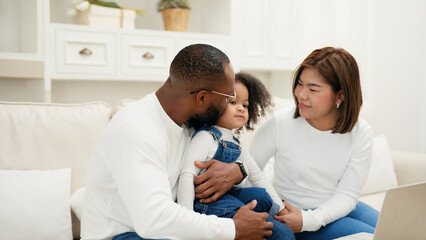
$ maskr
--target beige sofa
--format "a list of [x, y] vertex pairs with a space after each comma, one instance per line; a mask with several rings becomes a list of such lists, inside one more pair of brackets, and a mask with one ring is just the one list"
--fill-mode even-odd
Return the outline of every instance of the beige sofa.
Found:
[[[125, 100], [113, 107], [101, 102], [96, 102], [80, 104], [57, 104], [0, 102], [0, 223], [2, 227], [0, 231], [0, 239], [10, 239], [8, 235], [14, 232], [26, 236], [31, 236], [31, 239], [69, 239], [79, 237], [79, 222], [70, 209], [70, 196], [78, 189], [84, 186], [87, 165], [93, 150], [104, 126], [108, 123], [114, 112], [131, 101]], [[392, 158], [391, 165], [397, 180], [394, 184], [403, 185], [426, 180], [426, 154], [399, 152], [392, 151]], [[379, 209], [386, 189], [374, 188], [369, 189], [371, 194], [362, 196], [362, 200]], [[290, 100], [275, 98], [277, 108], [290, 104]], [[245, 134], [242, 139], [244, 143], [249, 145], [251, 134]], [[71, 168], [71, 174], [66, 170], [55, 169]], [[271, 177], [270, 169], [264, 169]], [[369, 184], [375, 185], [377, 181]]]

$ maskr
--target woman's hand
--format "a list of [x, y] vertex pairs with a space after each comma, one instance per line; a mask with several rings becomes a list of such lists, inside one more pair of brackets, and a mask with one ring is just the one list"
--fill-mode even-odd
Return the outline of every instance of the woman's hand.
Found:
[[289, 226], [294, 233], [297, 233], [301, 231], [303, 224], [302, 214], [301, 210], [293, 206], [287, 202], [285, 202], [285, 208], [278, 213], [278, 214], [273, 218]]

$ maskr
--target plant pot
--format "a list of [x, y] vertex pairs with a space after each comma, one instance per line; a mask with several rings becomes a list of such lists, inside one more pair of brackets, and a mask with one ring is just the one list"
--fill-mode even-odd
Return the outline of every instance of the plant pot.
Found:
[[189, 16], [189, 9], [173, 8], [169, 9], [162, 10], [162, 14], [164, 25], [165, 30], [170, 31], [180, 31], [184, 32], [187, 31], [188, 22]]

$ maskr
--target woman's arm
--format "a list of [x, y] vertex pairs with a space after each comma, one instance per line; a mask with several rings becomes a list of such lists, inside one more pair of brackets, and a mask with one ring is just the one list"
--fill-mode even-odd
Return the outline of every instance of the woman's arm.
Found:
[[200, 169], [194, 165], [194, 161], [198, 161], [203, 162], [208, 160], [211, 150], [215, 143], [211, 135], [207, 132], [199, 132], [191, 141], [185, 153], [182, 165], [182, 168], [179, 175], [178, 187], [177, 198], [178, 203], [187, 208], [193, 211], [193, 204], [195, 196], [194, 185], [194, 177], [200, 173]]
[[249, 149], [250, 154], [257, 164], [260, 169], [264, 169], [265, 166], [270, 159], [276, 152], [277, 134], [278, 128], [276, 119], [275, 115], [271, 115], [263, 124], [261, 124], [255, 132], [251, 143]]

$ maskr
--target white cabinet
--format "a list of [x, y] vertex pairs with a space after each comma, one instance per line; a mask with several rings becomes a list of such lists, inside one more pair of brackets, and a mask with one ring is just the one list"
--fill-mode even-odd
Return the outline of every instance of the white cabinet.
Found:
[[43, 17], [44, 9], [43, 0], [0, 0], [0, 96], [0, 100], [11, 101], [44, 101], [44, 71], [43, 52], [44, 21]]
[[0, 30], [1, 34], [0, 41], [0, 78], [15, 77], [30, 79], [35, 78], [43, 78], [42, 68], [43, 68], [43, 7], [42, 0], [16, 0], [12, 1], [4, 0], [0, 0]]
[[[229, 56], [235, 69], [250, 69], [271, 71], [294, 69], [292, 27], [292, 0], [198, 0], [192, 2], [188, 32], [169, 32], [163, 30], [161, 14], [156, 11], [156, 3], [151, 0], [128, 0], [121, 2], [126, 6], [148, 10], [146, 16], [136, 18], [136, 30], [96, 28], [75, 24], [77, 18], [66, 15], [66, 11], [72, 6], [72, 0], [18, 0], [14, 1], [0, 0], [1, 5], [14, 10], [17, 14], [7, 14], [6, 19], [0, 18], [0, 31], [8, 33], [7, 38], [0, 38], [0, 100], [44, 101], [59, 100], [68, 101], [74, 93], [86, 91], [84, 84], [90, 85], [101, 84], [113, 88], [117, 82], [124, 83], [119, 86], [139, 82], [146, 83], [143, 87], [161, 83], [167, 78], [170, 63], [177, 52], [188, 44], [201, 43], [210, 44], [220, 49]], [[24, 89], [21, 93], [16, 94], [6, 89], [17, 87]], [[37, 79], [31, 82], [24, 82], [25, 78]], [[36, 94], [35, 98], [21, 97]], [[70, 89], [71, 84], [78, 90]], [[94, 94], [93, 100], [103, 100], [97, 99]]]
[[158, 77], [163, 80], [165, 80], [167, 76], [169, 65], [173, 57], [174, 49], [174, 43], [173, 38], [167, 37], [159, 37], [147, 35], [125, 34], [121, 38], [121, 46], [119, 49], [119, 54], [121, 57], [121, 70], [124, 75], [133, 76], [141, 78], [154, 79]]
[[146, 81], [165, 81], [169, 73], [169, 66], [175, 55], [184, 47], [196, 43], [207, 43], [217, 47], [228, 54], [231, 52], [230, 45], [230, 37], [226, 35], [191, 33], [181, 33], [161, 31], [143, 30], [104, 29], [78, 25], [60, 24], [50, 24], [51, 28], [50, 39], [55, 50], [48, 52], [48, 56], [51, 61], [47, 61], [49, 71], [48, 75], [52, 81], [61, 80], [81, 80]]
[[292, 11], [292, 0], [233, 0], [231, 5], [232, 9], [232, 47], [235, 52], [234, 56], [237, 62], [237, 67], [246, 69], [277, 70], [287, 70], [295, 68], [295, 61], [293, 57], [292, 20], [293, 22]]
[[55, 77], [68, 76], [75, 78], [75, 75], [88, 74], [114, 74], [116, 71], [116, 34], [104, 32], [93, 32], [59, 29], [55, 29], [54, 33], [55, 51], [51, 52], [54, 56], [54, 72], [51, 74]]
[[43, 0], [16, 0], [12, 1], [6, 0], [0, 0], [0, 29], [2, 37], [0, 39], [0, 58], [28, 59], [29, 60], [42, 60], [43, 18]]

